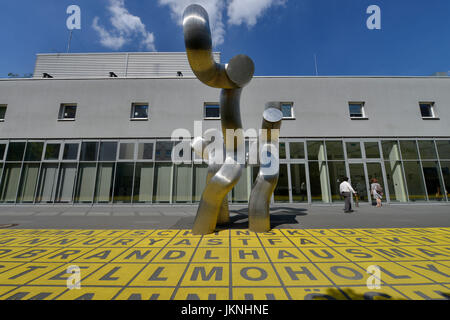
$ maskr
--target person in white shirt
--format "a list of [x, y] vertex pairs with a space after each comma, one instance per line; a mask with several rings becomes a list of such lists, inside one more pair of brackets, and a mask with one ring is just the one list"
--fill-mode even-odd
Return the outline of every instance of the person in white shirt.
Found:
[[345, 206], [344, 211], [347, 213], [353, 212], [351, 204], [352, 194], [356, 194], [355, 190], [353, 189], [351, 185], [348, 181], [349, 179], [348, 177], [344, 177], [342, 180], [344, 181], [340, 184], [340, 193], [343, 197], [344, 195], [345, 202]]

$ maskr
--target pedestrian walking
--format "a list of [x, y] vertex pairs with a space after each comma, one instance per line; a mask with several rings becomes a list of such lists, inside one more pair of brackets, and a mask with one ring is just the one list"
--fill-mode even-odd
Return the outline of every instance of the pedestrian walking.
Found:
[[376, 201], [376, 207], [378, 207], [378, 208], [382, 206], [382, 203], [383, 189], [376, 178], [372, 178], [371, 181], [371, 193], [373, 197]]
[[305, 184], [304, 180], [301, 184], [300, 189], [302, 197], [302, 201], [305, 201], [305, 199], [307, 196], [306, 182]]
[[344, 197], [345, 205], [344, 212], [348, 213], [353, 212], [351, 204], [352, 194], [357, 194], [348, 181], [349, 179], [348, 177], [344, 177], [342, 180], [344, 181], [340, 184], [340, 194]]

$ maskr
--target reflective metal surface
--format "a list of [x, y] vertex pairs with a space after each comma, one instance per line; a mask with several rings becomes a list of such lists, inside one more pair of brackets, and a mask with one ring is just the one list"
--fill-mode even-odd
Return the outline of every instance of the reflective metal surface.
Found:
[[266, 232], [270, 230], [270, 202], [274, 191], [278, 182], [279, 172], [279, 154], [278, 150], [279, 142], [279, 133], [283, 116], [281, 109], [281, 103], [277, 102], [270, 102], [266, 104], [266, 109], [263, 114], [262, 133], [259, 140], [260, 154], [260, 170], [255, 183], [252, 189], [249, 202], [249, 230], [256, 232]]
[[227, 89], [241, 88], [251, 81], [254, 73], [254, 66], [253, 62], [248, 56], [242, 55], [238, 55], [231, 59], [227, 65], [219, 64], [214, 61], [212, 53], [212, 41], [209, 23], [209, 18], [207, 12], [203, 7], [194, 4], [186, 7], [183, 17], [183, 27], [186, 50], [189, 62], [193, 71], [200, 81], [211, 87]]
[[[243, 147], [242, 124], [240, 114], [240, 99], [242, 88], [252, 80], [254, 72], [254, 63], [248, 56], [238, 55], [231, 59], [227, 65], [220, 64], [215, 62], [212, 55], [212, 41], [208, 15], [205, 9], [198, 5], [190, 5], [185, 10], [183, 17], [183, 28], [187, 55], [191, 68], [199, 80], [209, 86], [222, 89], [220, 101], [222, 129], [226, 148], [224, 165], [213, 164], [213, 155], [208, 155], [209, 166], [208, 170], [207, 183], [200, 202], [193, 229], [194, 234], [208, 234], [214, 232], [217, 224], [224, 224], [229, 222], [229, 217], [227, 195], [237, 183], [245, 166], [245, 161], [238, 161], [237, 151]], [[193, 146], [208, 145], [204, 139], [198, 139], [194, 141]], [[233, 136], [227, 136], [227, 130], [233, 130]]]

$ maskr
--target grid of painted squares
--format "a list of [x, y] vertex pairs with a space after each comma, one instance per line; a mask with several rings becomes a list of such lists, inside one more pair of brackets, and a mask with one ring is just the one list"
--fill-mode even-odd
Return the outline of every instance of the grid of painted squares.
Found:
[[[0, 230], [0, 300], [12, 299], [115, 300], [196, 300], [254, 300], [275, 299], [280, 300], [333, 299], [450, 299], [450, 228], [393, 228], [383, 229], [280, 229], [258, 235], [247, 230], [223, 230], [208, 236], [195, 236], [188, 230], [38, 230], [8, 229]], [[72, 276], [66, 269], [75, 264], [81, 271], [81, 289], [67, 289], [68, 278]], [[381, 289], [367, 288], [367, 280], [373, 275], [367, 271], [370, 265], [377, 265], [381, 273]]]

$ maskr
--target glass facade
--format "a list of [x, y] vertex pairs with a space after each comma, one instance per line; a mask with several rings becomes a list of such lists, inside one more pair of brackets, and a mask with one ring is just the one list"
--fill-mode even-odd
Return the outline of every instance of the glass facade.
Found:
[[[108, 204], [195, 203], [200, 202], [209, 170], [205, 164], [189, 163], [176, 165], [171, 162], [171, 152], [175, 142], [165, 140], [150, 139], [146, 140], [34, 141], [0, 141], [0, 204]], [[274, 203], [339, 203], [344, 201], [338, 191], [343, 176], [349, 177], [354, 189], [358, 191], [360, 202], [371, 202], [370, 185], [372, 179], [376, 178], [385, 191], [383, 201], [404, 203], [413, 202], [444, 202], [449, 200], [450, 180], [450, 140], [440, 139], [332, 139], [280, 139], [280, 177], [273, 199]], [[229, 203], [247, 203], [259, 168], [248, 166], [243, 172], [241, 179], [229, 195]]]

